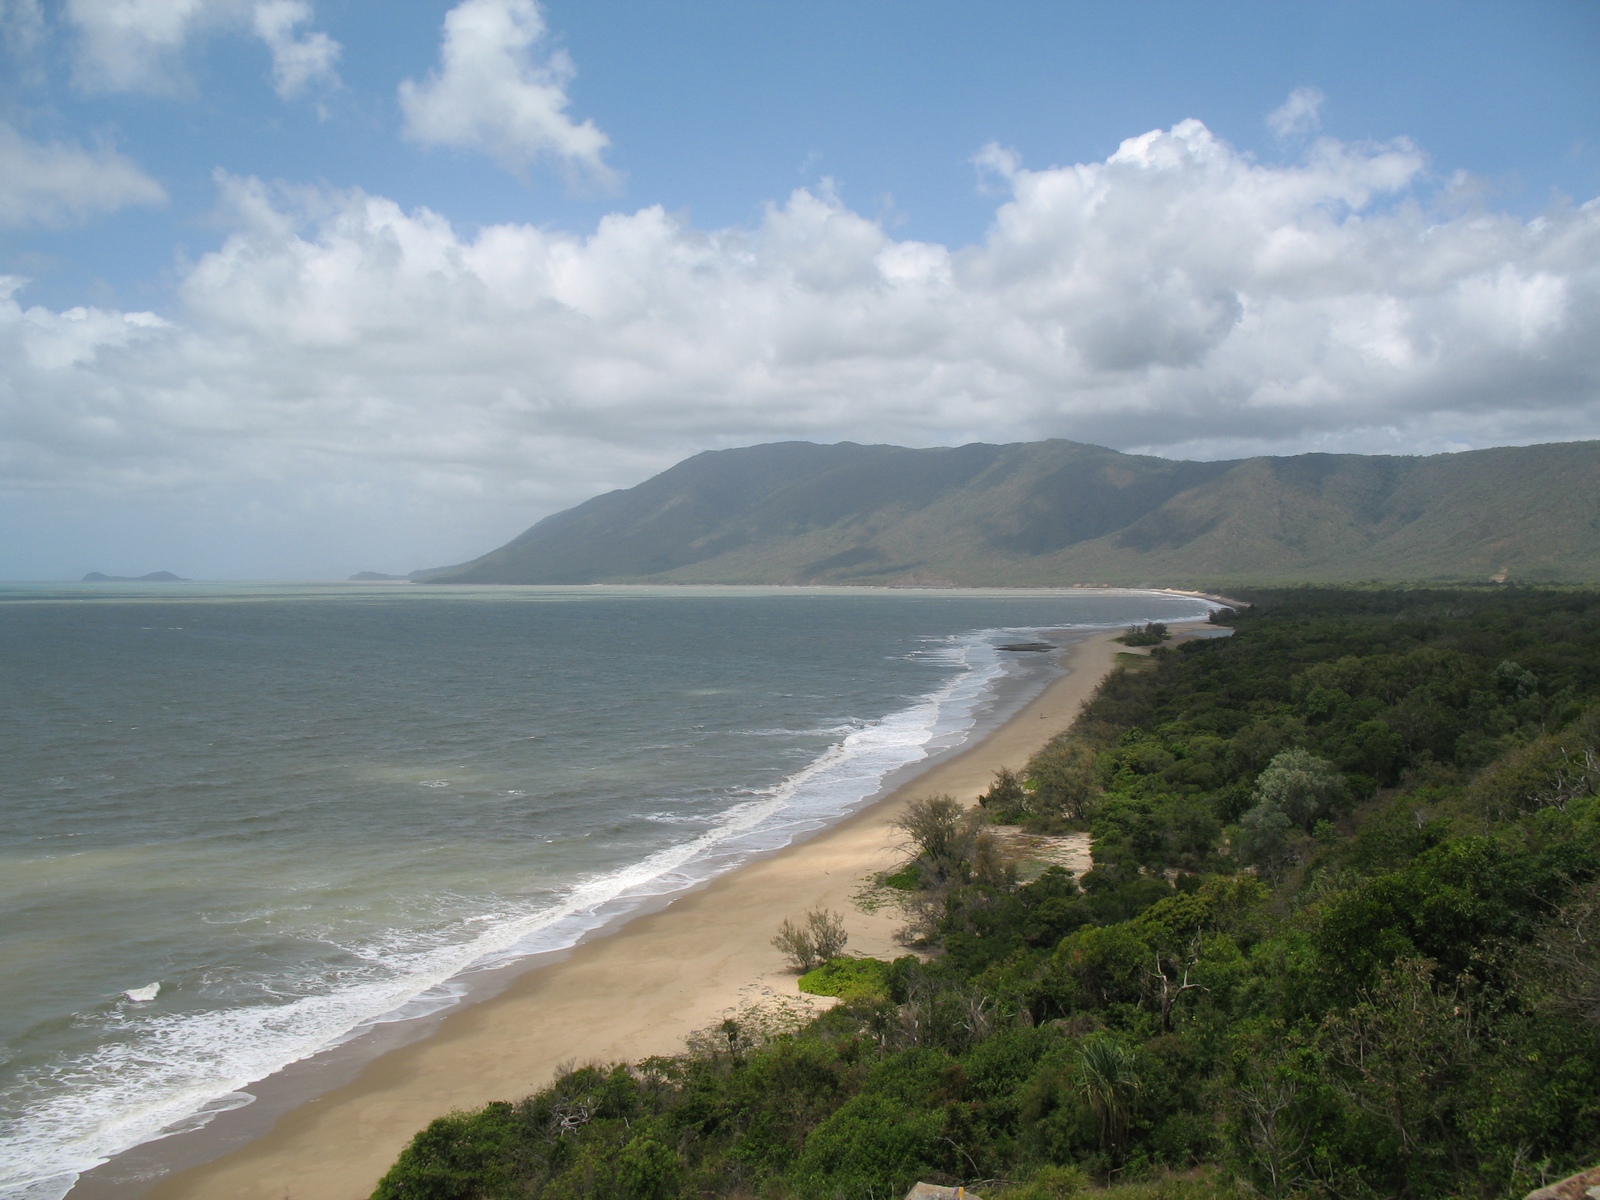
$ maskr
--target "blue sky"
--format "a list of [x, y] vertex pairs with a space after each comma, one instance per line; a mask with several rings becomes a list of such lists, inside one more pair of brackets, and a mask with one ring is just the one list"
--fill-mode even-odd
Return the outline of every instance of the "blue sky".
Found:
[[12, 296], [0, 318], [0, 578], [71, 577], [90, 569], [229, 577], [323, 576], [466, 559], [597, 490], [630, 484], [696, 450], [792, 437], [932, 444], [1063, 436], [1161, 454], [1214, 457], [1320, 449], [1407, 453], [1600, 435], [1600, 70], [1600, 4], [689, 4], [500, 0], [385, 5], [336, 0], [0, 0], [8, 56], [0, 92], [0, 269]]

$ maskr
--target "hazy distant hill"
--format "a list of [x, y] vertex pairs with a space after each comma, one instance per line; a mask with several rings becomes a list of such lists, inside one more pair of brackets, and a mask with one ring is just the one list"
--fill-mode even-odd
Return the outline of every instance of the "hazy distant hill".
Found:
[[157, 571], [136, 577], [106, 575], [99, 572], [90, 572], [83, 576], [81, 582], [186, 582], [187, 580], [168, 571]]
[[790, 442], [700, 454], [631, 489], [611, 492], [545, 519], [511, 542], [470, 563], [419, 575], [428, 581], [490, 583], [713, 582], [1012, 585], [1449, 579], [1600, 580], [1600, 442], [1567, 443], [1420, 457], [1315, 454], [1218, 462], [1174, 461], [1059, 441], [930, 449]]

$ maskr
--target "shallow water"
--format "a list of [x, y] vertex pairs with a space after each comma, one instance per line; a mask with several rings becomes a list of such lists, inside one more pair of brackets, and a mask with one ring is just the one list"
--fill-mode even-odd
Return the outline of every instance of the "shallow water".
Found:
[[939, 592], [754, 589], [93, 586], [0, 589], [0, 1067], [0, 1196], [59, 1197], [78, 1172], [197, 1113], [248, 1101], [247, 1085], [378, 1020], [448, 1004], [466, 967], [566, 945], [641, 900], [683, 888], [837, 818], [874, 793], [888, 774], [960, 739], [991, 701], [1007, 664], [995, 646], [1046, 629], [1199, 616], [1200, 601], [1140, 593]]

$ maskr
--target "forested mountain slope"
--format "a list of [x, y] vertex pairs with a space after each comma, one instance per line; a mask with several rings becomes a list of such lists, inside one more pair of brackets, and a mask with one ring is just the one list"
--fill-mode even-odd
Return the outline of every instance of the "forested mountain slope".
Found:
[[426, 581], [488, 583], [688, 582], [1014, 585], [1227, 583], [1354, 580], [1600, 580], [1600, 441], [1411, 457], [1314, 454], [1217, 462], [1175, 461], [1059, 441], [928, 449], [791, 442], [700, 454], [631, 489], [608, 493], [540, 522], [507, 545], [467, 564], [423, 574]]

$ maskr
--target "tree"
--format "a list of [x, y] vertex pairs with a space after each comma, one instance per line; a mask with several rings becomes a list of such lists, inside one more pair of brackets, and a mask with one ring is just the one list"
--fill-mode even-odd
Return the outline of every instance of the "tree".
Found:
[[807, 972], [841, 954], [848, 941], [842, 914], [819, 908], [809, 911], [799, 924], [786, 917], [771, 944], [785, 955], [798, 972]]
[[1600, 792], [1600, 705], [1592, 705], [1561, 731], [1538, 738], [1508, 753], [1489, 766], [1475, 782], [1470, 793], [1489, 820], [1502, 820], [1552, 807], [1564, 811], [1570, 802]]
[[628, 1200], [666, 1200], [679, 1194], [682, 1174], [682, 1165], [678, 1155], [671, 1149], [653, 1138], [645, 1136], [631, 1140], [623, 1149], [618, 1162], [618, 1182], [621, 1195]]
[[1311, 1148], [1306, 1132], [1296, 1117], [1295, 1109], [1301, 1086], [1296, 1079], [1257, 1068], [1257, 1074], [1237, 1089], [1233, 1096], [1237, 1131], [1246, 1165], [1264, 1186], [1263, 1191], [1275, 1200], [1298, 1189], [1300, 1170]]
[[1592, 880], [1574, 890], [1568, 902], [1543, 927], [1534, 944], [1522, 953], [1519, 973], [1529, 994], [1539, 997], [1541, 1003], [1566, 1017], [1584, 1022], [1600, 1031], [1600, 882]]
[[948, 878], [968, 856], [971, 837], [960, 802], [948, 793], [911, 800], [893, 826], [909, 838], [940, 879]]
[[1002, 767], [995, 775], [991, 787], [978, 798], [979, 805], [987, 809], [993, 819], [1000, 821], [1013, 821], [1025, 814], [1028, 798], [1020, 779], [1010, 768]]
[[1342, 1069], [1331, 1076], [1334, 1086], [1370, 1119], [1379, 1136], [1376, 1149], [1393, 1163], [1392, 1187], [1409, 1192], [1441, 1191], [1459, 1178], [1477, 1150], [1462, 1133], [1456, 1113], [1469, 1093], [1470, 1067], [1479, 1045], [1479, 1017], [1470, 992], [1471, 979], [1464, 977], [1448, 988], [1436, 986], [1434, 962], [1416, 957], [1397, 960], [1350, 1010], [1324, 1018], [1321, 1033], [1332, 1063]]
[[1297, 746], [1277, 754], [1258, 778], [1255, 793], [1257, 807], [1268, 806], [1284, 813], [1293, 824], [1309, 832], [1318, 819], [1337, 813], [1348, 795], [1343, 776], [1333, 764]]
[[1257, 805], [1243, 816], [1239, 825], [1230, 831], [1233, 851], [1240, 860], [1258, 867], [1269, 877], [1274, 878], [1294, 856], [1299, 847], [1291, 834], [1293, 824], [1283, 809], [1264, 802]]
[[1114, 640], [1133, 647], [1158, 645], [1168, 640], [1171, 635], [1165, 622], [1146, 622], [1142, 627], [1136, 624], [1129, 626], [1127, 632]]
[[972, 864], [972, 878], [976, 883], [1006, 890], [1016, 883], [1017, 871], [1015, 864], [1006, 858], [999, 839], [992, 833], [980, 830], [973, 839], [971, 860]]
[[1135, 1104], [1142, 1087], [1135, 1054], [1112, 1038], [1102, 1035], [1086, 1039], [1079, 1051], [1078, 1086], [1097, 1121], [1102, 1148], [1106, 1150], [1114, 1163], [1120, 1162]]
[[824, 909], [817, 909], [807, 913], [807, 925], [815, 946], [819, 961], [825, 962], [839, 956], [843, 951], [848, 941], [842, 914]]
[[1068, 821], [1082, 821], [1091, 818], [1100, 791], [1096, 778], [1096, 754], [1092, 747], [1079, 738], [1059, 739], [1035, 756], [1028, 766], [1029, 781], [1035, 786], [1031, 808], [1037, 816], [1061, 818]]
[[816, 964], [816, 950], [814, 942], [803, 923], [798, 925], [791, 918], [785, 918], [771, 943], [786, 957], [797, 972], [809, 972]]
[[1162, 1032], [1170, 1033], [1173, 1028], [1173, 1012], [1176, 1004], [1187, 992], [1194, 991], [1203, 992], [1209, 989], [1191, 980], [1191, 972], [1201, 958], [1202, 942], [1201, 935], [1196, 933], [1182, 954], [1158, 948], [1153, 951], [1154, 965], [1149, 977], [1152, 990], [1158, 1005]]

